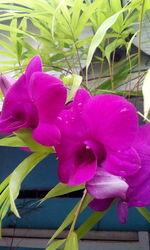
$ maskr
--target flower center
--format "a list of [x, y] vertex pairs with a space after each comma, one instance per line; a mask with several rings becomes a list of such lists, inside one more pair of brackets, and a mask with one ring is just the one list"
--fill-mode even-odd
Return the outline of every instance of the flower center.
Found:
[[84, 163], [85, 164], [89, 164], [96, 160], [97, 160], [97, 164], [100, 168], [101, 163], [105, 160], [106, 156], [106, 153], [104, 148], [102, 144], [96, 142], [91, 140], [86, 140], [88, 141], [85, 141], [77, 152], [76, 155], [76, 164], [81, 165]]

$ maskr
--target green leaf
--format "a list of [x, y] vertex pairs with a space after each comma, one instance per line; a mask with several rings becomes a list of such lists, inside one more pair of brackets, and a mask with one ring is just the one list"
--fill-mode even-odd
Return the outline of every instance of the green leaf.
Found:
[[[46, 249], [47, 250], [55, 250], [59, 248], [59, 247], [65, 243], [66, 239], [61, 239], [63, 240], [57, 240], [50, 244]], [[71, 250], [71, 249], [70, 248], [70, 250]]]
[[17, 209], [15, 205], [14, 201], [17, 197], [19, 193], [21, 184], [24, 179], [38, 163], [44, 159], [47, 155], [46, 153], [34, 153], [21, 162], [18, 166], [12, 173], [10, 177], [9, 186], [10, 203], [12, 212], [17, 216], [19, 215], [17, 211]]
[[71, 9], [72, 11], [72, 16], [71, 25], [74, 32], [78, 26], [78, 24], [80, 20], [80, 16], [83, 5], [83, 0], [74, 0], [74, 4]]
[[[74, 219], [74, 215], [79, 205], [80, 201], [79, 201], [68, 215], [65, 219], [61, 225], [56, 231], [51, 238], [49, 242], [49, 243], [55, 239], [73, 220]], [[84, 210], [92, 199], [93, 198], [89, 195], [87, 195], [82, 204], [81, 208], [80, 213]]]
[[107, 212], [109, 210], [106, 210], [102, 212], [93, 212], [88, 218], [76, 231], [78, 238], [78, 240], [82, 238], [85, 234], [91, 230], [98, 221], [102, 219]]
[[119, 38], [116, 39], [107, 45], [104, 51], [104, 53], [109, 63], [110, 63], [110, 56], [112, 52], [115, 52], [115, 49], [120, 46], [127, 44], [126, 43], [124, 39], [121, 38], [117, 39]]
[[145, 76], [142, 88], [143, 95], [144, 101], [144, 114], [145, 118], [148, 116], [150, 108], [150, 99], [149, 95], [150, 91], [150, 68], [147, 72], [146, 76]]
[[107, 31], [117, 20], [120, 14], [124, 11], [126, 10], [124, 8], [123, 10], [118, 12], [112, 16], [106, 19], [98, 29], [95, 34], [91, 42], [88, 53], [86, 63], [86, 71], [88, 71], [89, 66], [91, 62], [92, 58], [97, 47], [99, 46], [103, 39]]
[[[115, 13], [121, 10], [122, 8], [122, 4], [121, 0], [110, 0], [110, 7], [112, 12]], [[121, 29], [122, 31], [123, 21], [123, 14], [119, 14], [121, 15], [119, 16], [117, 22], [113, 25], [113, 29], [118, 33], [120, 33]]]
[[27, 143], [26, 145], [20, 138], [16, 136], [11, 136], [13, 137], [8, 137], [1, 139], [0, 140], [0, 146], [4, 146], [15, 147], [27, 147]]
[[65, 246], [64, 250], [78, 250], [78, 241], [77, 234], [74, 232], [70, 232], [72, 233], [68, 235]]
[[9, 198], [9, 189], [7, 186], [0, 195], [0, 206], [2, 206], [2, 204], [3, 204], [5, 200]]
[[82, 82], [82, 76], [74, 74], [73, 75], [73, 83], [71, 89], [71, 90], [67, 99], [67, 102], [69, 102], [74, 96], [76, 92], [79, 88]]
[[[132, 68], [136, 65], [137, 61], [137, 57], [134, 57], [131, 61], [130, 63], [127, 63], [120, 68], [118, 72], [114, 74], [113, 79], [114, 87], [117, 88], [121, 83], [121, 82], [125, 80], [131, 71]], [[111, 79], [109, 79], [100, 84], [100, 86], [99, 86], [93, 91], [98, 90], [102, 90], [102, 89], [107, 91], [110, 90], [111, 90]]]
[[6, 187], [9, 183], [10, 178], [10, 174], [9, 176], [4, 179], [4, 180], [0, 185], [0, 193], [2, 193], [2, 192]]
[[69, 186], [65, 184], [61, 183], [58, 183], [53, 189], [48, 192], [46, 196], [42, 199], [40, 203], [41, 203], [46, 200], [50, 198], [57, 197], [55, 196], [60, 196], [65, 194], [79, 190], [84, 189], [85, 185], [83, 184], [75, 186]]
[[54, 149], [52, 147], [44, 146], [35, 141], [32, 136], [32, 130], [28, 128], [24, 128], [26, 129], [21, 129], [15, 132], [15, 133], [26, 145], [26, 147], [29, 147], [32, 152], [41, 152], [39, 153], [45, 152], [50, 153], [54, 152]]
[[52, 27], [51, 28], [52, 36], [54, 39], [54, 35], [55, 27], [54, 29], [55, 25], [56, 15], [57, 15], [62, 5], [64, 4], [65, 0], [61, 0], [56, 8], [56, 10], [54, 12], [52, 20]]
[[146, 220], [150, 223], [150, 211], [149, 211], [144, 207], [136, 207], [136, 208], [139, 212], [140, 213], [141, 213]]

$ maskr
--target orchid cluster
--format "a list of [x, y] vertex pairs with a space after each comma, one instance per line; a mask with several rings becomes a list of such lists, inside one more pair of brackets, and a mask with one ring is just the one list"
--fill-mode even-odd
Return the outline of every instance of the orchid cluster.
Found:
[[125, 223], [127, 216], [128, 208], [134, 206], [141, 207], [150, 205], [150, 125], [148, 124], [141, 126], [138, 125], [138, 118], [136, 108], [124, 98], [116, 95], [104, 95], [92, 96], [84, 89], [79, 89], [75, 94], [74, 98], [70, 103], [66, 103], [67, 97], [67, 90], [60, 79], [43, 72], [41, 60], [39, 56], [35, 56], [28, 65], [24, 74], [16, 81], [8, 78], [4, 75], [1, 75], [0, 84], [1, 89], [5, 97], [0, 118], [0, 133], [9, 133], [17, 131], [23, 128], [30, 128], [32, 131], [32, 137], [39, 143], [48, 147], [50, 146], [54, 147], [58, 160], [58, 175], [61, 182], [71, 186], [78, 185], [84, 183], [87, 191], [93, 198], [89, 205], [93, 209], [97, 211], [102, 211], [107, 209], [115, 199], [119, 199], [117, 208], [119, 217], [121, 223]]

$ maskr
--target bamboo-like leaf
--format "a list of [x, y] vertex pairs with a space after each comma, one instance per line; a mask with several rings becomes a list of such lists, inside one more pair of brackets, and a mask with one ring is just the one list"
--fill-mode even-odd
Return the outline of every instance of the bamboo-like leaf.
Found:
[[71, 232], [71, 234], [69, 234], [66, 240], [66, 242], [64, 250], [78, 250], [78, 241], [77, 234], [75, 232]]
[[74, 0], [74, 3], [71, 9], [72, 10], [72, 14], [71, 25], [74, 32], [78, 26], [78, 23], [80, 19], [80, 15], [82, 10], [83, 4], [83, 0]]
[[65, 0], [61, 0], [58, 5], [55, 11], [54, 12], [52, 20], [52, 26], [51, 29], [53, 39], [54, 37], [54, 33], [55, 27], [54, 29], [55, 25], [55, 22], [56, 16], [62, 5], [64, 4]]
[[[57, 250], [58, 248], [59, 247], [63, 245], [65, 243], [66, 239], [62, 239], [60, 240], [56, 240], [47, 247], [46, 250]], [[70, 248], [70, 250], [71, 250], [71, 249]]]
[[[74, 217], [74, 215], [79, 205], [80, 201], [79, 201], [72, 210], [67, 216], [61, 225], [56, 231], [51, 238], [49, 242], [49, 243], [53, 241], [68, 225], [73, 221]], [[80, 212], [81, 213], [87, 206], [92, 199], [93, 198], [89, 195], [88, 194], [83, 202]]]
[[[110, 6], [112, 13], [114, 13], [119, 12], [122, 8], [122, 4], [121, 0], [110, 0]], [[121, 13], [118, 18], [117, 22], [113, 25], [113, 29], [118, 33], [120, 33], [121, 29], [122, 31], [123, 21], [123, 14]]]
[[125, 40], [121, 38], [117, 39], [116, 39], [112, 42], [107, 45], [104, 52], [107, 59], [110, 64], [110, 57], [112, 52], [115, 52], [115, 50], [117, 47], [121, 47], [121, 46], [126, 44]]
[[147, 117], [150, 109], [150, 96], [149, 98], [150, 90], [150, 69], [148, 70], [143, 83], [142, 89], [144, 101], [144, 114], [145, 118]]
[[75, 186], [69, 186], [65, 184], [61, 183], [58, 183], [53, 189], [48, 192], [46, 196], [42, 199], [40, 203], [41, 203], [50, 198], [53, 198], [54, 197], [63, 195], [69, 193], [83, 189], [84, 189], [85, 185], [83, 184]]
[[[113, 77], [114, 87], [117, 88], [121, 83], [121, 82], [125, 80], [129, 74], [132, 68], [136, 65], [137, 61], [137, 57], [134, 57], [131, 61], [130, 63], [127, 63], [120, 68], [118, 72], [115, 73]], [[105, 81], [96, 88], [95, 90], [101, 90], [99, 89], [103, 90], [102, 89], [107, 91], [111, 90], [111, 79], [109, 79]]]
[[123, 10], [118, 12], [104, 21], [102, 25], [99, 27], [92, 40], [90, 45], [87, 57], [86, 66], [86, 71], [88, 71], [89, 66], [91, 62], [92, 58], [97, 47], [99, 46], [103, 39], [107, 31], [117, 20], [120, 14], [124, 11], [126, 10], [124, 8]]

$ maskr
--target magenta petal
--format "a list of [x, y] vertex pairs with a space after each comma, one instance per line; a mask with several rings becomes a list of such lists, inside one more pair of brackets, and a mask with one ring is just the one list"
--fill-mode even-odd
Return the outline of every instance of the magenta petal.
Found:
[[76, 93], [75, 95], [73, 104], [76, 106], [76, 105], [80, 108], [81, 107], [85, 104], [87, 103], [87, 102], [91, 97], [89, 93], [84, 89], [79, 89]]
[[42, 72], [42, 62], [40, 56], [34, 56], [30, 61], [27, 66], [25, 74], [26, 78], [26, 82], [29, 83], [31, 77], [34, 72]]
[[33, 129], [32, 134], [33, 138], [38, 142], [41, 144], [45, 145], [46, 146], [54, 146], [58, 144], [60, 140], [61, 136], [60, 131], [55, 125], [46, 123], [38, 123], [40, 124], [36, 127], [38, 128]]
[[[135, 175], [127, 177], [127, 183], [129, 184], [129, 188], [127, 194], [127, 199], [129, 207], [134, 206], [139, 206], [141, 207], [150, 205], [150, 158], [150, 144], [146, 142], [150, 140], [146, 137], [145, 138], [145, 144], [144, 141], [145, 129], [148, 129], [149, 132], [149, 128], [147, 125], [145, 128], [145, 125], [143, 129], [142, 127], [139, 132], [139, 136], [141, 136], [141, 140], [137, 141], [134, 145], [134, 146], [138, 153], [140, 157], [141, 161], [141, 168]], [[144, 132], [143, 137], [143, 142], [142, 139], [142, 132]]]
[[16, 81], [12, 78], [6, 75], [2, 74], [0, 74], [0, 88], [4, 96], [6, 96], [7, 93], [10, 88], [15, 82]]
[[12, 132], [18, 129], [23, 128], [30, 127], [34, 127], [37, 123], [37, 112], [36, 108], [31, 101], [29, 97], [27, 88], [26, 83], [25, 75], [23, 74], [9, 90], [5, 98], [4, 103], [2, 109], [0, 120], [0, 131], [3, 132], [7, 133]]
[[137, 132], [138, 123], [136, 110], [134, 106], [122, 97], [114, 95], [100, 95], [102, 96], [97, 96], [90, 99], [84, 109], [83, 116], [87, 124], [87, 127], [92, 137], [99, 141], [103, 144], [112, 149], [122, 149], [126, 148], [130, 146]]
[[103, 211], [107, 209], [111, 204], [113, 200], [114, 199], [108, 198], [110, 199], [100, 199], [102, 200], [98, 199], [95, 199], [90, 202], [88, 206], [92, 209], [96, 211]]
[[[59, 174], [60, 181], [66, 183], [71, 186], [76, 185], [83, 183], [84, 183], [89, 180], [93, 177], [96, 171], [97, 167], [97, 163], [95, 155], [91, 149], [84, 144], [82, 145], [76, 145], [74, 146], [72, 142], [72, 146], [70, 143], [70, 156], [64, 158], [59, 155], [61, 154], [57, 154], [60, 160], [59, 163], [58, 176]], [[66, 155], [68, 155], [68, 151]]]
[[66, 88], [63, 86], [62, 81], [56, 78], [45, 73], [34, 73], [31, 79], [31, 81], [29, 87], [29, 92], [32, 99], [38, 110], [39, 115], [39, 119], [43, 122], [49, 122], [55, 120], [58, 115], [64, 107], [64, 106], [66, 99]]
[[117, 206], [117, 211], [119, 218], [120, 223], [126, 223], [128, 212], [128, 206], [127, 202], [123, 201], [119, 201], [119, 202]]
[[116, 175], [123, 176], [129, 176], [135, 174], [141, 167], [141, 161], [139, 156], [136, 150], [133, 147], [125, 150], [119, 150], [115, 152], [111, 151], [110, 152], [108, 151], [106, 159], [101, 165], [105, 169], [109, 172]]
[[113, 175], [100, 168], [98, 168], [94, 177], [87, 183], [86, 188], [90, 195], [96, 199], [118, 198], [126, 199], [126, 194], [128, 187], [128, 185], [121, 177]]

